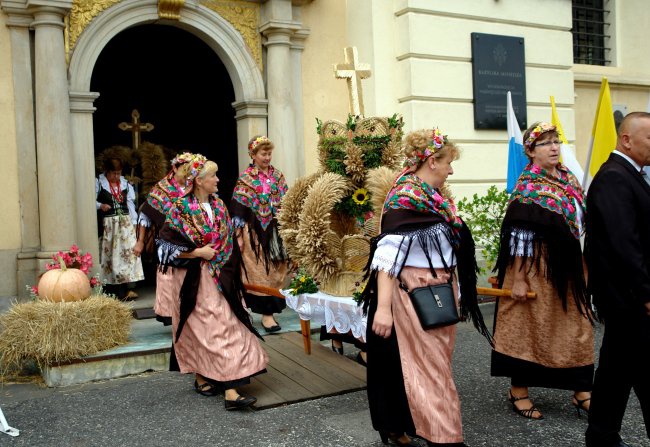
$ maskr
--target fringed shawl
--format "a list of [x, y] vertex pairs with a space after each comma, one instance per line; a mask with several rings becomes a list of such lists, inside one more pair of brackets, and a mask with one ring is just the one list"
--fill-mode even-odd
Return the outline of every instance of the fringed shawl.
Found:
[[[146, 216], [151, 223], [150, 231], [148, 231], [144, 242], [145, 247], [148, 246], [149, 242], [156, 238], [158, 233], [162, 227], [169, 212], [175, 201], [183, 195], [183, 190], [181, 189], [171, 173], [166, 177], [153, 186], [145, 202], [140, 208], [140, 212]], [[135, 234], [139, 234], [141, 223], [139, 219]]]
[[[255, 334], [259, 335], [252, 325], [248, 314], [242, 305], [243, 287], [239, 273], [241, 258], [237, 244], [233, 244], [233, 230], [227, 210], [221, 199], [211, 194], [209, 201], [212, 211], [212, 223], [208, 218], [206, 212], [193, 194], [189, 194], [174, 203], [160, 233], [160, 238], [157, 242], [162, 271], [169, 266], [187, 268], [187, 273], [180, 291], [180, 319], [176, 334], [177, 341], [184, 325], [194, 308], [200, 280], [200, 270], [202, 263], [207, 263], [209, 271], [218, 288], [222, 292], [238, 319]], [[176, 259], [180, 253], [191, 251], [209, 244], [217, 251], [215, 256], [210, 262], [200, 258], [184, 259]]]
[[158, 182], [157, 184], [153, 186], [141, 211], [151, 220], [153, 224], [159, 228], [163, 225], [166, 217], [169, 211], [177, 199], [183, 195], [183, 191], [174, 178], [172, 173]]
[[[451, 199], [442, 197], [439, 191], [432, 188], [413, 174], [407, 174], [399, 177], [387, 197], [384, 208], [380, 235], [372, 239], [369, 259], [365, 269], [368, 282], [363, 294], [364, 311], [367, 311], [370, 299], [377, 299], [377, 270], [371, 270], [372, 261], [380, 240], [388, 235], [398, 235], [403, 236], [401, 244], [407, 244], [406, 253], [401, 263], [397, 258], [389, 272], [390, 277], [399, 277], [408, 257], [408, 253], [414, 244], [419, 244], [427, 258], [432, 275], [436, 276], [430, 254], [438, 254], [445, 271], [457, 274], [461, 295], [460, 304], [461, 318], [472, 321], [477, 330], [491, 342], [491, 336], [485, 324], [479, 308], [476, 289], [478, 268], [476, 261], [474, 241], [468, 228], [456, 213], [456, 208]], [[442, 253], [443, 239], [451, 246], [453, 251], [451, 265], [448, 265]], [[457, 268], [455, 273], [452, 268], [455, 263]]]
[[[527, 273], [540, 274], [556, 289], [562, 302], [563, 308], [567, 309], [567, 292], [571, 290], [576, 304], [581, 313], [591, 317], [583, 267], [583, 260], [579, 237], [580, 231], [577, 219], [578, 212], [576, 205], [584, 210], [584, 200], [582, 190], [575, 176], [564, 166], [558, 165], [561, 178], [557, 179], [535, 165], [529, 164], [520, 177], [511, 196], [501, 229], [500, 248], [494, 271], [498, 273], [498, 284], [502, 286], [507, 269], [513, 265], [517, 256], [530, 260]], [[546, 267], [542, 272], [540, 259], [544, 260]]]
[[287, 190], [286, 182], [282, 173], [271, 166], [266, 175], [251, 164], [238, 178], [233, 194], [230, 207], [231, 214], [236, 227], [240, 228], [247, 224], [251, 246], [257, 260], [262, 259], [267, 275], [270, 270], [270, 266], [279, 264], [288, 260], [278, 230], [278, 223], [275, 217], [280, 207], [281, 200]]

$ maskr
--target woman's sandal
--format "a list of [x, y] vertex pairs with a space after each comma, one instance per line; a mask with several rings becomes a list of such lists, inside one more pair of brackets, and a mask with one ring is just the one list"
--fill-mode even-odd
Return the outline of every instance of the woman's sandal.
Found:
[[204, 382], [203, 384], [198, 384], [196, 379], [194, 383], [194, 388], [197, 393], [206, 396], [214, 396], [220, 393], [219, 392], [218, 388], [214, 385], [208, 382]]
[[578, 417], [581, 417], [581, 410], [585, 412], [588, 416], [589, 414], [589, 407], [586, 406], [585, 403], [591, 400], [591, 396], [585, 399], [578, 399], [574, 393], [572, 401], [572, 405], [576, 408], [576, 410]]
[[[536, 420], [540, 420], [544, 418], [540, 410], [531, 402], [531, 407], [527, 409], [520, 409], [514, 404], [518, 401], [529, 399], [528, 396], [521, 397], [517, 397], [513, 396], [511, 390], [509, 390], [509, 400], [512, 405], [513, 409], [517, 414], [526, 418]], [[536, 411], [539, 415], [539, 417], [534, 417], [533, 415]]]

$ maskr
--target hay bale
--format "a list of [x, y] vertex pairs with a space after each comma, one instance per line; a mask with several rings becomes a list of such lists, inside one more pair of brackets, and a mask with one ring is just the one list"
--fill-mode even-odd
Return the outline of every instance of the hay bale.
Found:
[[32, 360], [41, 368], [50, 365], [71, 360], [127, 343], [132, 318], [130, 306], [104, 295], [94, 295], [84, 301], [56, 303], [43, 300], [15, 304], [4, 314], [0, 315], [0, 375], [5, 375], [13, 370], [21, 368], [26, 361]]

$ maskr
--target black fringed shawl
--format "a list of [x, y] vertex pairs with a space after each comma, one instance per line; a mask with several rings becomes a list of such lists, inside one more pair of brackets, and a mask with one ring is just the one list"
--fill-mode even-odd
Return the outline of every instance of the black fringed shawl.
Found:
[[[160, 258], [160, 271], [166, 272], [168, 266], [188, 269], [180, 290], [180, 318], [174, 340], [178, 341], [184, 325], [195, 306], [200, 280], [201, 264], [208, 262], [210, 273], [237, 318], [257, 337], [263, 339], [253, 326], [249, 315], [242, 303], [244, 288], [240, 275], [241, 257], [238, 244], [232, 242], [232, 226], [223, 202], [217, 197], [211, 196], [211, 204], [213, 211], [213, 225], [208, 222], [192, 193], [176, 201], [159, 234], [160, 238], [156, 241]], [[214, 245], [218, 252], [215, 258], [209, 262], [199, 258], [178, 258], [179, 253], [190, 252], [199, 247], [208, 244]]]
[[[513, 192], [502, 224], [499, 253], [494, 270], [497, 274], [499, 287], [502, 287], [507, 269], [513, 265], [517, 256], [513, 252], [514, 247], [523, 247], [522, 257], [531, 260], [527, 273], [542, 275], [557, 291], [564, 310], [567, 311], [567, 294], [570, 289], [580, 313], [591, 319], [592, 315], [589, 310], [589, 298], [584, 275], [582, 254], [579, 236], [580, 232], [576, 222], [576, 203], [583, 208], [583, 194], [577, 179], [562, 164], [557, 167], [561, 175], [559, 179], [552, 177], [545, 171], [534, 165], [528, 165], [519, 179]], [[545, 262], [546, 267], [542, 272], [540, 260]]]
[[278, 170], [271, 166], [268, 173], [265, 177], [269, 182], [267, 186], [268, 192], [264, 192], [262, 173], [252, 164], [239, 177], [236, 184], [229, 209], [239, 231], [243, 231], [242, 227], [247, 224], [251, 246], [256, 259], [262, 260], [266, 273], [269, 274], [271, 265], [276, 267], [287, 261], [287, 255], [278, 231], [278, 226], [276, 215], [279, 209], [281, 200], [287, 190], [286, 182], [282, 173]]
[[372, 239], [369, 260], [366, 266], [366, 276], [368, 283], [363, 293], [364, 312], [367, 312], [370, 300], [377, 299], [377, 270], [369, 270], [379, 241], [387, 235], [404, 235], [403, 244], [408, 244], [406, 252], [401, 265], [396, 258], [389, 273], [390, 277], [398, 277], [401, 272], [408, 257], [409, 252], [414, 243], [419, 244], [426, 256], [429, 263], [432, 274], [436, 276], [429, 253], [438, 253], [446, 272], [454, 273], [442, 255], [441, 243], [444, 239], [453, 247], [453, 256], [452, 260], [456, 260], [457, 268], [456, 272], [459, 284], [461, 296], [460, 301], [460, 310], [461, 318], [472, 321], [477, 330], [491, 342], [491, 335], [486, 327], [478, 304], [476, 288], [478, 267], [476, 263], [474, 241], [468, 228], [462, 221], [454, 228], [442, 215], [408, 209], [388, 209], [382, 217], [382, 234]]

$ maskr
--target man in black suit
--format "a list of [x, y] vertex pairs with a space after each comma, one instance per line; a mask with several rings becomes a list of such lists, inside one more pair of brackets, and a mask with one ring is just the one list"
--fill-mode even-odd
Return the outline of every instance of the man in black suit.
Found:
[[635, 391], [640, 402], [647, 432], [650, 439], [650, 189], [641, 172], [643, 167], [650, 165], [650, 113], [634, 112], [625, 117], [619, 128], [616, 149], [595, 176], [587, 194], [587, 209], [585, 255], [589, 272], [588, 281], [598, 315], [604, 323], [605, 329], [592, 395], [586, 441], [588, 447], [619, 447], [629, 445], [622, 441], [619, 433], [631, 389]]

